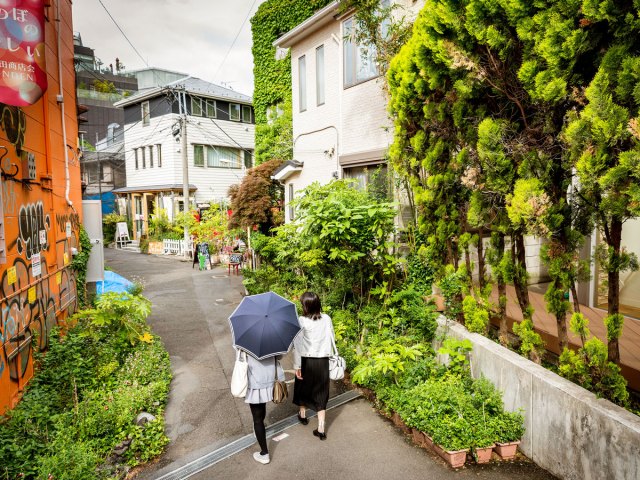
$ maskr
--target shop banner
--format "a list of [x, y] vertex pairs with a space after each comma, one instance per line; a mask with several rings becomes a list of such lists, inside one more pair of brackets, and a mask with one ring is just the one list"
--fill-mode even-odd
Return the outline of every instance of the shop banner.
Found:
[[9, 105], [22, 107], [35, 103], [47, 89], [47, 77], [45, 59], [44, 26], [44, 0], [0, 0], [0, 102]]

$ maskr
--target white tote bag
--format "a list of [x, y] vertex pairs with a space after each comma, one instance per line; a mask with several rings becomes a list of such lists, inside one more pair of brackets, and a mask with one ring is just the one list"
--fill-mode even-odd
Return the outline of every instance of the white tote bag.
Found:
[[333, 350], [332, 354], [329, 358], [329, 376], [331, 380], [340, 380], [344, 378], [346, 363], [343, 357], [339, 356], [335, 341], [333, 330], [328, 333], [331, 335], [332, 345]]
[[246, 353], [237, 349], [236, 360], [231, 381], [231, 392], [234, 397], [244, 398], [246, 394], [248, 385], [248, 365]]

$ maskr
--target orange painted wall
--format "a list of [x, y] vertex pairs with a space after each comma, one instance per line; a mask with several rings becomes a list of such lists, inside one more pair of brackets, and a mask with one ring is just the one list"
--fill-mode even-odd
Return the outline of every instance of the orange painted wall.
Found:
[[[36, 341], [42, 349], [48, 345], [48, 332], [59, 322], [76, 311], [77, 305], [75, 277], [68, 264], [72, 257], [72, 248], [77, 248], [81, 213], [81, 190], [79, 161], [77, 155], [77, 127], [73, 54], [72, 4], [70, 0], [52, 0], [45, 10], [48, 19], [45, 24], [46, 62], [48, 77], [48, 90], [34, 105], [21, 108], [0, 105], [0, 166], [2, 170], [2, 201], [7, 263], [0, 264], [0, 345], [0, 414], [17, 403], [25, 385], [33, 375], [32, 350]], [[61, 107], [56, 98], [59, 93], [57, 27], [61, 29], [61, 57], [63, 68], [62, 79], [67, 142], [63, 141]], [[29, 182], [22, 181], [24, 170], [21, 159], [29, 153], [35, 155], [36, 179]], [[69, 156], [70, 206], [65, 198], [65, 149]], [[41, 254], [41, 274], [34, 276], [33, 255]], [[56, 22], [57, 2], [60, 2], [60, 22]], [[71, 235], [67, 235], [67, 222], [71, 227]]]

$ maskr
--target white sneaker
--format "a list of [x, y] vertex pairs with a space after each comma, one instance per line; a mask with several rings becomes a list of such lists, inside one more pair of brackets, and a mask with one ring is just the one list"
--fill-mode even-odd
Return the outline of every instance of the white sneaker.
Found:
[[261, 455], [260, 452], [255, 452], [253, 455], [254, 460], [262, 464], [266, 464], [270, 463], [270, 458], [268, 453], [264, 455]]

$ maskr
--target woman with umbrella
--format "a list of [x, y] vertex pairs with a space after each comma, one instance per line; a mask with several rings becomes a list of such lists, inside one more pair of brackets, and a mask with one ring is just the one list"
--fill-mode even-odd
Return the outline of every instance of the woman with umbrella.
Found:
[[285, 380], [284, 373], [279, 363], [279, 358], [288, 352], [295, 337], [300, 331], [295, 305], [287, 300], [272, 292], [245, 297], [229, 318], [235, 348], [247, 352], [248, 370], [247, 375], [248, 381], [245, 402], [249, 404], [253, 419], [255, 434], [261, 450], [253, 454], [254, 460], [265, 465], [270, 462], [264, 422], [266, 414], [266, 403], [273, 400], [273, 390], [276, 377], [281, 381]]
[[299, 406], [298, 420], [305, 425], [309, 423], [306, 417], [306, 408], [311, 407], [317, 412], [318, 420], [318, 428], [312, 433], [321, 440], [326, 440], [325, 423], [325, 416], [329, 393], [330, 380], [329, 375], [329, 358], [333, 352], [333, 344], [335, 336], [331, 319], [328, 315], [321, 313], [321, 303], [317, 294], [310, 292], [305, 292], [300, 298], [304, 315], [298, 319], [303, 332], [294, 339], [294, 367], [296, 374], [294, 388], [293, 403]]

